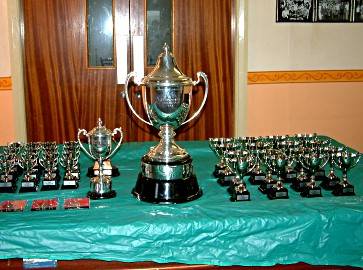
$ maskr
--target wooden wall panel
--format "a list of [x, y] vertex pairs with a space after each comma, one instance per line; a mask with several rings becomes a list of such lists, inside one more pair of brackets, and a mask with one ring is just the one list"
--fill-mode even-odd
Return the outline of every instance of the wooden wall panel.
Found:
[[[206, 105], [199, 118], [181, 129], [178, 139], [206, 139], [209, 137], [226, 136], [232, 136], [234, 128], [233, 81], [234, 83], [233, 66], [232, 34], [233, 5], [234, 1], [204, 0], [195, 1], [193, 0], [174, 0], [174, 53], [177, 59], [179, 66], [184, 73], [196, 81], [196, 71], [202, 71], [207, 74], [209, 81], [209, 94]], [[200, 104], [203, 97], [202, 91], [199, 90], [193, 97], [191, 113], [196, 110]]]
[[53, 140], [60, 142], [76, 138], [78, 128], [84, 128], [88, 130], [95, 126], [97, 118], [101, 117], [108, 128], [112, 129], [120, 125], [127, 130], [129, 116], [126, 110], [126, 103], [120, 96], [116, 84], [116, 73], [114, 68], [100, 69], [91, 69], [87, 68], [86, 31], [86, 0], [74, 0], [70, 1], [64, 0], [24, 0], [24, 39], [26, 78], [27, 82], [25, 95], [26, 101], [28, 141]]
[[[23, 0], [24, 10], [24, 37], [26, 80], [26, 104], [28, 141], [53, 140], [60, 142], [76, 138], [78, 127], [89, 130], [95, 126], [97, 118], [101, 117], [109, 129], [121, 126], [125, 131], [125, 141], [157, 140], [157, 131], [153, 128], [145, 125], [131, 115], [124, 99], [119, 98], [122, 86], [116, 86], [116, 72], [115, 68], [97, 69], [88, 69], [87, 64], [86, 29], [86, 0]], [[224, 1], [212, 0], [174, 0], [174, 53], [183, 72], [194, 79], [197, 71], [203, 71], [208, 75], [210, 86], [207, 104], [199, 118], [178, 131], [178, 140], [202, 139], [218, 136], [232, 136], [234, 119], [233, 110], [233, 88], [232, 33], [231, 28], [233, 0]], [[123, 16], [124, 27], [130, 27], [131, 35], [144, 34], [144, 0], [115, 0], [116, 16]], [[202, 99], [202, 91], [197, 91], [193, 97], [192, 112], [196, 110]], [[138, 111], [144, 113], [140, 100], [133, 97], [133, 101]]]

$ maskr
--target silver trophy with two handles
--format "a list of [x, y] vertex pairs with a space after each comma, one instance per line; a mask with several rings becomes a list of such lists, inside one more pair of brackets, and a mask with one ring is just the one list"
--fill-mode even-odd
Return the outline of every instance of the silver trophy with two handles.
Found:
[[[159, 56], [155, 67], [151, 73], [142, 79], [141, 83], [134, 82], [137, 86], [141, 88], [141, 95], [144, 109], [147, 116], [146, 120], [141, 117], [135, 110], [131, 104], [128, 92], [131, 79], [136, 76], [135, 72], [131, 72], [126, 79], [124, 93], [128, 104], [133, 114], [143, 122], [156, 128], [159, 130], [160, 141], [158, 145], [150, 148], [149, 152], [142, 157], [141, 162], [141, 171], [138, 176], [136, 184], [132, 192], [135, 197], [140, 200], [153, 203], [180, 203], [194, 200], [198, 198], [202, 195], [202, 191], [198, 184], [197, 179], [193, 171], [192, 159], [186, 150], [177, 145], [174, 140], [175, 130], [181, 126], [189, 122], [198, 116], [205, 104], [208, 93], [208, 80], [206, 75], [202, 72], [197, 73], [198, 80], [194, 81], [182, 73], [178, 67], [175, 59], [168, 46], [164, 45], [162, 53]], [[186, 120], [190, 109], [192, 98], [192, 88], [202, 82], [200, 79], [204, 79], [204, 97], [199, 108], [190, 118]]]
[[[121, 128], [116, 128], [112, 131], [103, 126], [101, 119], [98, 119], [96, 127], [89, 132], [84, 129], [79, 129], [77, 136], [80, 148], [92, 159], [95, 160], [94, 173], [90, 180], [90, 190], [86, 195], [91, 199], [106, 199], [116, 197], [116, 191], [112, 189], [112, 165], [110, 159], [120, 147], [123, 139], [123, 133]], [[88, 151], [83, 145], [81, 141], [81, 136], [87, 136]], [[118, 132], [120, 136], [116, 145], [112, 150], [112, 142], [117, 134]]]

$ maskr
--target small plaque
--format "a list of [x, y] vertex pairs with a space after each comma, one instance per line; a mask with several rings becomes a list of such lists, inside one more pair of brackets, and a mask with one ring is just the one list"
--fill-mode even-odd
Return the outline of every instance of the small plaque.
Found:
[[33, 201], [31, 209], [33, 211], [50, 210], [54, 210], [57, 208], [58, 204], [58, 199], [54, 198], [55, 199], [36, 200]]
[[75, 186], [76, 185], [76, 181], [74, 180], [64, 180], [63, 183], [64, 186]]
[[35, 183], [30, 181], [25, 181], [21, 182], [21, 187], [28, 188], [30, 188], [34, 187]]
[[3, 187], [12, 187], [12, 182], [0, 182], [0, 188]]
[[46, 180], [44, 181], [43, 182], [43, 186], [55, 186], [56, 185], [56, 181], [54, 180]]
[[343, 188], [343, 193], [354, 193], [354, 188], [352, 187], [345, 187], [347, 188]]
[[313, 190], [309, 190], [309, 195], [312, 196], [320, 196], [321, 194], [321, 190], [315, 189], [311, 189]]
[[239, 201], [245, 201], [250, 199], [250, 196], [248, 195], [237, 195], [237, 196], [236, 200]]
[[89, 198], [85, 197], [87, 198], [68, 198], [64, 200], [64, 209], [72, 209], [89, 208], [90, 206], [90, 202]]
[[0, 212], [8, 212], [23, 211], [26, 206], [27, 202], [27, 200], [6, 200], [8, 201], [3, 201], [0, 205]]
[[282, 191], [280, 192], [276, 192], [275, 195], [276, 198], [282, 198], [287, 196], [288, 195], [286, 191]]

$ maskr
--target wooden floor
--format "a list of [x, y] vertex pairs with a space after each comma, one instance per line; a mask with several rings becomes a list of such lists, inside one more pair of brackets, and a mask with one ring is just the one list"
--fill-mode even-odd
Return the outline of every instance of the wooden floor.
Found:
[[[261, 267], [236, 266], [222, 267], [206, 265], [196, 265], [174, 264], [160, 264], [152, 262], [122, 263], [124, 262], [111, 262], [96, 260], [74, 260], [72, 261], [58, 261], [56, 268], [43, 268], [41, 269], [74, 270], [86, 269], [89, 270], [123, 270], [127, 269], [160, 270], [179, 270], [183, 269], [194, 270], [210, 270], [208, 269], [217, 270], [254, 270], [314, 270], [318, 269], [331, 270], [346, 269], [344, 270], [355, 269], [362, 269], [354, 267], [345, 266], [347, 267], [337, 266], [314, 266], [303, 263], [299, 263], [291, 265], [280, 265]], [[21, 259], [10, 259], [8, 260], [0, 260], [0, 269], [10, 270], [19, 269], [25, 269]]]

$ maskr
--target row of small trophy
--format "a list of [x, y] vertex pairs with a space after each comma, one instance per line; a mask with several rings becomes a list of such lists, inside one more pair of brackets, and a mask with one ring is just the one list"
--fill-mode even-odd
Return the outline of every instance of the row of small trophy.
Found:
[[[73, 188], [78, 188], [78, 183], [80, 178], [79, 167], [79, 146], [77, 142], [65, 142], [61, 157], [58, 154], [58, 145], [54, 142], [46, 142], [42, 143], [38, 142], [22, 143], [16, 142], [3, 147], [0, 156], [0, 192], [8, 192], [12, 193], [17, 191], [18, 185], [18, 179], [21, 178], [19, 192], [36, 192], [41, 185], [41, 190], [55, 190], [59, 188], [61, 178], [58, 164], [65, 168], [65, 173], [63, 177], [63, 182], [62, 189]], [[70, 180], [74, 182], [69, 183]]]
[[[249, 182], [253, 185], [259, 185], [259, 190], [271, 199], [288, 198], [288, 189], [283, 185], [289, 183], [292, 189], [299, 193], [304, 197], [322, 197], [321, 188], [331, 191], [336, 196], [348, 196], [355, 195], [354, 186], [348, 181], [347, 172], [359, 162], [361, 155], [345, 147], [334, 146], [330, 139], [323, 139], [315, 134], [298, 134], [293, 136], [246, 137], [236, 138], [209, 138], [209, 144], [211, 148], [219, 158], [219, 162], [215, 165], [214, 176], [218, 178], [218, 183], [223, 186], [229, 186], [228, 190], [231, 194], [231, 201], [239, 201], [250, 200], [250, 195], [243, 177], [249, 174]], [[343, 171], [340, 179], [335, 173], [335, 168]], [[326, 164], [329, 164], [329, 172], [326, 176], [325, 170]], [[320, 186], [315, 181], [321, 181]]]

